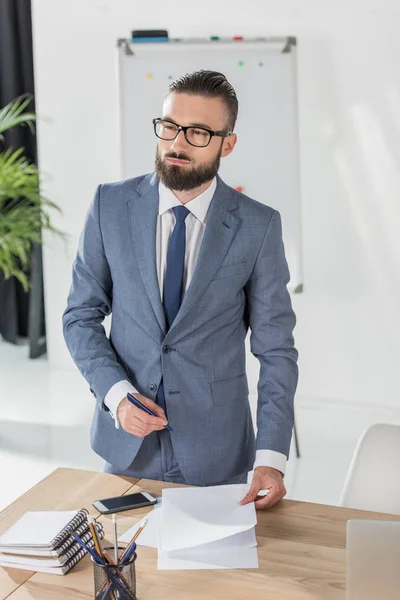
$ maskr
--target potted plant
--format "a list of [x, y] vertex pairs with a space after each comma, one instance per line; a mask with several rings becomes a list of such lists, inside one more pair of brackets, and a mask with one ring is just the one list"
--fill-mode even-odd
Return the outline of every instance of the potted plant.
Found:
[[41, 232], [45, 229], [64, 235], [52, 226], [48, 211], [49, 207], [59, 210], [54, 203], [43, 197], [40, 191], [40, 185], [38, 168], [25, 157], [23, 148], [15, 149], [9, 148], [5, 150], [3, 133], [10, 128], [21, 125], [28, 125], [34, 131], [35, 114], [26, 110], [32, 98], [23, 96], [14, 100], [0, 110], [0, 269], [6, 279], [13, 276], [19, 280], [26, 291], [30, 288], [28, 273], [30, 264], [31, 250], [34, 243], [41, 243]]

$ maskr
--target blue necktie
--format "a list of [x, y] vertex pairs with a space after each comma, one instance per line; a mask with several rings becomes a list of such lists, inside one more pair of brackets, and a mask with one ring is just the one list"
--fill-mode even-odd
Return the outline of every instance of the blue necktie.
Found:
[[[166, 272], [164, 286], [163, 301], [167, 330], [170, 328], [179, 310], [181, 304], [183, 287], [183, 279], [185, 259], [186, 231], [185, 220], [190, 211], [183, 205], [172, 208], [176, 219], [176, 223], [170, 238], [168, 247]], [[157, 403], [166, 411], [165, 395], [162, 381], [161, 380], [157, 395]]]
[[186, 231], [185, 220], [190, 211], [183, 205], [172, 208], [176, 219], [176, 223], [170, 238], [168, 247], [166, 271], [164, 286], [164, 294], [163, 303], [166, 320], [167, 329], [169, 330], [178, 312], [181, 303], [184, 267], [185, 259]]

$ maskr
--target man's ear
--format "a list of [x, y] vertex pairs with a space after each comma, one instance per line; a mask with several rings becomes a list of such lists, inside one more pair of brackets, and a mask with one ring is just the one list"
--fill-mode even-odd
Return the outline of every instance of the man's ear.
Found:
[[223, 142], [221, 156], [224, 157], [228, 156], [233, 150], [236, 144], [237, 140], [237, 135], [232, 133], [229, 137], [225, 138]]

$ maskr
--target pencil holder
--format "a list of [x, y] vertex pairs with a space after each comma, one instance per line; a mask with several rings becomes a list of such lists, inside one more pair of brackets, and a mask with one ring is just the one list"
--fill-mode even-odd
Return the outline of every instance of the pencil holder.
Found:
[[[137, 600], [136, 591], [136, 581], [135, 562], [137, 556], [135, 552], [126, 564], [113, 565], [107, 564], [99, 564], [91, 557], [93, 563], [94, 571], [95, 600]], [[114, 548], [105, 548], [105, 550], [114, 562]], [[118, 561], [124, 552], [124, 548], [118, 548]]]

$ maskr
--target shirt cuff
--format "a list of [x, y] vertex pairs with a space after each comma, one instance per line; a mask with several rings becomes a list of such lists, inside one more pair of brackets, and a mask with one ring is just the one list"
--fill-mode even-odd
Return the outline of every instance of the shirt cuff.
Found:
[[276, 451], [270, 450], [262, 449], [256, 451], [256, 456], [254, 465], [254, 469], [259, 466], [271, 467], [279, 471], [284, 475], [285, 473], [287, 458], [284, 454]]
[[126, 396], [128, 392], [132, 394], [139, 393], [133, 385], [127, 380], [122, 380], [113, 385], [107, 393], [104, 399], [104, 404], [106, 405], [115, 421], [115, 426], [118, 430], [120, 426], [117, 414], [118, 406]]

